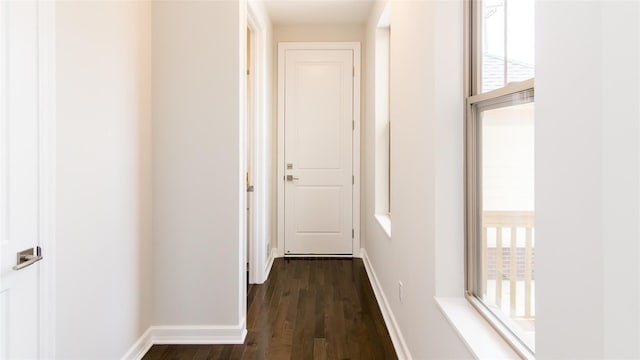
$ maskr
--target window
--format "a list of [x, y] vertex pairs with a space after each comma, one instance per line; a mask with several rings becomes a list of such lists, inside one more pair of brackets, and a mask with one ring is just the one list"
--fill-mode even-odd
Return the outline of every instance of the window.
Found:
[[468, 4], [468, 34], [467, 49], [469, 69], [466, 89], [466, 270], [466, 293], [470, 301], [523, 357], [531, 358], [535, 351], [535, 250], [534, 161], [535, 157], [534, 138], [535, 111], [534, 92], [534, 0], [470, 0]]
[[391, 127], [390, 104], [390, 41], [391, 37], [390, 16], [390, 5], [388, 2], [379, 19], [376, 32], [375, 53], [375, 209], [376, 217], [389, 236], [390, 234], [391, 192]]

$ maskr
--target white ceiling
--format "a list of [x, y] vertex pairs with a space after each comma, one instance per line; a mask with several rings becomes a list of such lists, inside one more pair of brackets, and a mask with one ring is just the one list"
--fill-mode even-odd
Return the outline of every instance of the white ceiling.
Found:
[[366, 23], [369, 12], [373, 4], [373, 0], [262, 0], [273, 24], [276, 25], [335, 25], [362, 24]]

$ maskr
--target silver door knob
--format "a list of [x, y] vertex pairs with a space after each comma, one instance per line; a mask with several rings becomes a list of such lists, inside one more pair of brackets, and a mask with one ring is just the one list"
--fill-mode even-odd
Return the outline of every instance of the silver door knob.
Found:
[[17, 253], [17, 264], [13, 268], [13, 270], [19, 270], [29, 266], [43, 259], [41, 253], [41, 249], [38, 245], [36, 248], [36, 253], [34, 256], [34, 248], [27, 249]]
[[292, 175], [287, 175], [286, 178], [287, 181], [290, 181], [299, 180], [299, 178], [295, 177]]

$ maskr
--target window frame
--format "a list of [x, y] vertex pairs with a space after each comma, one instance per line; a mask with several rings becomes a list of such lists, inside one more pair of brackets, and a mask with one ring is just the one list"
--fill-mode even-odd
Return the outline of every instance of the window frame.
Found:
[[478, 194], [481, 194], [480, 169], [481, 162], [479, 149], [481, 132], [480, 125], [474, 110], [474, 105], [492, 101], [497, 101], [501, 98], [531, 90], [535, 97], [535, 77], [525, 81], [508, 83], [500, 88], [482, 93], [480, 89], [481, 82], [482, 52], [479, 46], [482, 34], [479, 25], [482, 0], [464, 0], [464, 7], [464, 141], [465, 147], [464, 152], [465, 206], [464, 234], [465, 242], [464, 260], [465, 268], [465, 297], [470, 303], [521, 357], [525, 359], [534, 359], [536, 354], [496, 315], [475, 295], [479, 289], [476, 281], [478, 269], [478, 258], [477, 245], [480, 240], [481, 228], [481, 212]]

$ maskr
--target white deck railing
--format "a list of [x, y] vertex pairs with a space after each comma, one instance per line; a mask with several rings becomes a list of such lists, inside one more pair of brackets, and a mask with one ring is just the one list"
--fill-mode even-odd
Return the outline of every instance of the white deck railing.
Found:
[[[482, 262], [483, 266], [482, 277], [483, 290], [495, 292], [495, 294], [486, 294], [491, 297], [495, 296], [495, 303], [500, 308], [507, 308], [511, 317], [531, 320], [535, 318], [534, 301], [535, 284], [534, 275], [534, 230], [535, 214], [531, 211], [484, 211], [483, 216], [482, 243]], [[503, 281], [510, 286], [508, 290], [503, 289]], [[508, 298], [508, 306], [502, 303]], [[524, 282], [524, 291], [518, 290], [522, 288], [522, 282]], [[523, 307], [524, 311], [517, 310]], [[493, 286], [488, 286], [490, 281]]]

